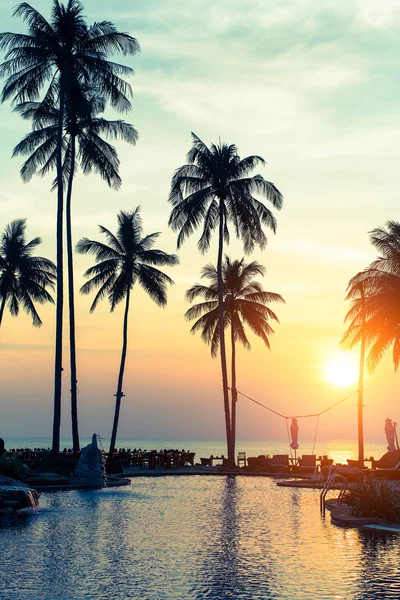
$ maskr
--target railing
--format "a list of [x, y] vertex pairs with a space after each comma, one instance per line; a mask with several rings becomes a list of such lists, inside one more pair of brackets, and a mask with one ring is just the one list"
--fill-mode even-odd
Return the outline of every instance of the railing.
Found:
[[337, 499], [337, 503], [340, 504], [342, 500], [344, 494], [347, 489], [347, 479], [342, 475], [335, 473], [328, 478], [321, 493], [320, 498], [320, 511], [322, 515], [325, 515], [325, 498], [327, 493], [330, 488], [332, 483], [336, 482], [337, 478], [342, 482], [342, 488]]
[[[323, 479], [323, 475], [322, 466], [323, 465], [317, 464], [314, 470], [312, 480], [314, 484], [314, 488], [317, 482], [321, 483]], [[334, 469], [334, 465], [332, 464], [328, 466], [330, 467], [329, 468], [327, 476], [327, 480], [330, 478]]]

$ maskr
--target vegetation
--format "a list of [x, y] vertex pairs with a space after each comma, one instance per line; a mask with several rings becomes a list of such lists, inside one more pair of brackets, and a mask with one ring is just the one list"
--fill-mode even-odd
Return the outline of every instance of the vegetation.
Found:
[[199, 250], [203, 253], [209, 249], [212, 233], [218, 228], [218, 256], [217, 260], [219, 337], [228, 459], [229, 466], [233, 466], [235, 462], [232, 440], [232, 430], [229, 400], [224, 327], [223, 300], [223, 276], [222, 271], [224, 243], [229, 243], [229, 225], [233, 225], [237, 237], [241, 239], [246, 253], [252, 252], [255, 246], [265, 247], [267, 239], [262, 226], [276, 230], [276, 221], [271, 211], [253, 195], [258, 194], [270, 201], [275, 208], [281, 209], [283, 200], [282, 195], [273, 183], [266, 180], [260, 175], [249, 176], [253, 169], [259, 165], [265, 166], [265, 162], [260, 156], [249, 156], [241, 160], [236, 146], [223, 143], [212, 144], [210, 148], [192, 132], [192, 147], [187, 156], [188, 163], [177, 169], [172, 179], [169, 200], [173, 206], [168, 224], [178, 233], [177, 245], [179, 249], [186, 238], [202, 225], [202, 233], [198, 243]]
[[[0, 75], [5, 81], [1, 96], [2, 102], [10, 100], [15, 111], [31, 124], [31, 130], [15, 148], [13, 154], [27, 157], [21, 169], [21, 178], [28, 182], [36, 174], [44, 176], [55, 170], [53, 189], [57, 191], [56, 266], [44, 259], [32, 257], [30, 279], [26, 267], [29, 252], [40, 242], [39, 237], [19, 249], [26, 254], [21, 271], [13, 267], [3, 252], [0, 258], [0, 325], [6, 305], [13, 314], [18, 314], [20, 303], [32, 317], [34, 325], [42, 324], [33, 302], [53, 301], [47, 289], [56, 286], [56, 332], [54, 382], [53, 456], [58, 458], [60, 441], [63, 313], [64, 293], [63, 283], [64, 209], [67, 241], [72, 434], [74, 451], [79, 449], [72, 230], [71, 213], [73, 182], [77, 171], [98, 173], [110, 187], [118, 189], [121, 184], [117, 151], [110, 141], [120, 139], [135, 144], [138, 132], [124, 120], [106, 120], [102, 115], [109, 104], [118, 111], [127, 112], [131, 109], [131, 88], [124, 78], [132, 74], [132, 69], [109, 59], [111, 54], [134, 55], [140, 50], [137, 40], [128, 34], [119, 32], [111, 22], [104, 21], [87, 26], [80, 0], [53, 1], [49, 20], [26, 2], [19, 3], [12, 14], [23, 19], [28, 33], [0, 33], [0, 50], [5, 52], [5, 60], [0, 66]], [[236, 407], [235, 357], [233, 361], [232, 407], [229, 402], [224, 327], [224, 285], [223, 260], [224, 244], [228, 244], [232, 225], [247, 254], [257, 246], [264, 249], [267, 241], [264, 228], [276, 230], [276, 218], [258, 197], [269, 201], [278, 210], [282, 205], [282, 195], [275, 186], [260, 175], [252, 175], [253, 169], [266, 163], [259, 155], [240, 158], [236, 146], [223, 143], [207, 145], [192, 133], [192, 147], [188, 154], [188, 163], [177, 169], [172, 179], [169, 201], [173, 204], [169, 224], [178, 234], [178, 246], [201, 225], [202, 231], [198, 246], [202, 253], [209, 249], [213, 232], [218, 230], [218, 252], [213, 284], [216, 305], [215, 338], [212, 345], [220, 348], [226, 431], [229, 463], [234, 465]], [[95, 254], [97, 264], [85, 273], [90, 279], [82, 288], [83, 293], [98, 289], [91, 310], [107, 294], [113, 311], [117, 303], [125, 299], [123, 345], [116, 397], [116, 407], [111, 444], [114, 449], [117, 431], [127, 346], [127, 326], [131, 290], [136, 280], [161, 307], [166, 304], [166, 286], [173, 281], [154, 266], [178, 264], [177, 257], [151, 248], [158, 234], [143, 237], [139, 208], [132, 212], [119, 212], [117, 236], [101, 226], [109, 245], [83, 238], [77, 245], [78, 252]], [[269, 345], [268, 336], [272, 331], [266, 320], [272, 317], [260, 296], [266, 292], [249, 291], [243, 286], [241, 301], [263, 306], [251, 316], [250, 311], [242, 307], [226, 313], [232, 320], [231, 340], [234, 358], [236, 339], [248, 344], [241, 318]], [[230, 267], [261, 273], [262, 265], [235, 260]], [[250, 299], [252, 293], [261, 295]]]
[[[240, 341], [247, 350], [251, 348], [245, 329], [246, 324], [270, 349], [269, 336], [274, 332], [268, 321], [273, 320], [279, 322], [277, 315], [266, 305], [271, 302], [285, 302], [279, 294], [264, 291], [260, 283], [252, 279], [258, 275], [264, 275], [266, 269], [255, 261], [245, 264], [244, 259], [231, 261], [226, 255], [222, 266], [223, 286], [223, 298], [224, 328], [230, 327], [231, 339], [231, 430], [232, 450], [235, 455], [236, 427], [236, 407], [237, 399], [236, 376], [236, 342]], [[185, 317], [189, 320], [197, 319], [191, 329], [192, 334], [200, 330], [203, 341], [211, 345], [211, 353], [214, 358], [217, 354], [220, 342], [219, 327], [218, 274], [216, 269], [211, 263], [202, 268], [202, 278], [207, 278], [210, 282], [209, 286], [195, 284], [186, 293], [187, 300], [192, 302], [199, 297], [203, 298], [204, 302], [194, 305], [185, 313]]]
[[27, 466], [23, 464], [21, 460], [18, 456], [8, 457], [4, 454], [0, 456], [0, 475], [21, 481], [25, 481], [27, 476], [30, 472], [30, 470]]
[[386, 228], [380, 227], [373, 230], [370, 237], [372, 244], [380, 251], [380, 256], [363, 271], [357, 274], [349, 283], [350, 289], [357, 289], [357, 286], [362, 286], [364, 291], [365, 319], [363, 323], [363, 313], [361, 309], [360, 300], [355, 299], [354, 304], [348, 314], [349, 326], [344, 338], [352, 346], [364, 337], [367, 344], [370, 348], [367, 360], [367, 365], [372, 372], [387, 350], [393, 345], [393, 361], [396, 371], [400, 361], [400, 223], [393, 221], [389, 221]]
[[400, 521], [400, 509], [398, 496], [385, 480], [377, 480], [370, 477], [363, 477], [361, 481], [357, 482], [352, 490], [347, 490], [343, 498], [344, 502], [353, 508], [352, 512], [355, 516], [360, 517], [380, 518], [389, 521]]
[[2, 101], [10, 99], [14, 105], [38, 99], [43, 88], [48, 85], [41, 103], [44, 110], [55, 105], [58, 109], [57, 140], [55, 158], [57, 177], [57, 231], [56, 235], [57, 253], [56, 345], [55, 360], [53, 440], [52, 449], [56, 456], [59, 451], [61, 408], [62, 344], [63, 308], [63, 177], [65, 172], [63, 168], [63, 133], [66, 115], [70, 106], [77, 107], [80, 117], [91, 116], [90, 107], [86, 93], [88, 89], [97, 91], [118, 110], [127, 112], [131, 107], [129, 97], [131, 93], [130, 86], [120, 77], [131, 74], [132, 70], [125, 66], [108, 60], [108, 56], [113, 53], [128, 54], [132, 55], [138, 52], [139, 46], [136, 40], [129, 35], [118, 31], [112, 23], [105, 21], [88, 27], [82, 15], [82, 4], [77, 0], [69, 0], [65, 6], [57, 0], [53, 0], [50, 22], [28, 3], [22, 2], [15, 8], [14, 15], [22, 18], [28, 26], [28, 34], [6, 32], [0, 35], [0, 50], [6, 50], [5, 60], [0, 67], [0, 76], [7, 78], [2, 93]]
[[158, 305], [165, 306], [167, 301], [167, 284], [172, 284], [173, 280], [154, 266], [173, 266], [179, 263], [177, 256], [152, 248], [160, 233], [155, 233], [142, 237], [142, 221], [139, 207], [130, 212], [121, 211], [118, 215], [118, 226], [116, 236], [103, 226], [99, 226], [101, 232], [105, 235], [108, 245], [100, 242], [83, 238], [77, 243], [77, 252], [84, 254], [94, 254], [97, 263], [86, 271], [85, 276], [90, 278], [81, 288], [82, 294], [88, 294], [93, 291], [98, 290], [89, 311], [94, 311], [98, 303], [107, 295], [112, 312], [121, 301], [125, 299], [125, 309], [123, 325], [123, 342], [116, 396], [115, 412], [110, 447], [110, 453], [115, 448], [121, 401], [123, 394], [122, 388], [128, 340], [128, 320], [131, 292], [136, 283], [140, 285]]
[[[79, 166], [85, 174], [95, 171], [100, 174], [110, 187], [117, 189], [121, 186], [121, 179], [119, 175], [119, 161], [115, 148], [101, 137], [121, 139], [135, 145], [138, 135], [133, 126], [122, 120], [111, 121], [98, 117], [105, 109], [105, 99], [88, 90], [85, 95], [89, 110], [88, 114], [80, 115], [78, 106], [71, 104], [66, 107], [63, 140], [63, 170], [64, 184], [67, 188], [66, 203], [66, 217], [68, 277], [70, 350], [71, 406], [73, 451], [77, 452], [80, 447], [78, 428], [77, 381], [75, 331], [75, 317], [72, 228], [71, 221], [71, 205], [73, 180]], [[46, 175], [56, 164], [57, 136], [59, 117], [59, 110], [51, 105], [44, 106], [38, 102], [26, 102], [17, 106], [16, 110], [26, 119], [32, 119], [33, 130], [15, 147], [13, 155], [24, 154], [30, 155], [21, 168], [21, 176], [24, 181], [29, 181], [34, 174]]]
[[45, 258], [31, 255], [33, 251], [41, 242], [41, 238], [37, 237], [27, 242], [25, 236], [26, 220], [18, 219], [7, 225], [0, 239], [0, 326], [1, 326], [5, 308], [7, 306], [12, 316], [18, 316], [21, 306], [31, 317], [34, 326], [41, 326], [42, 322], [34, 303], [54, 302], [47, 288], [54, 289], [56, 267], [51, 261]]
[[352, 346], [358, 341], [360, 341], [360, 359], [359, 370], [358, 393], [358, 459], [360, 467], [364, 465], [364, 455], [363, 412], [364, 382], [366, 342], [365, 328], [366, 318], [366, 308], [364, 283], [356, 280], [349, 281], [348, 291], [346, 299], [352, 302], [351, 308], [346, 315], [344, 323], [348, 323], [348, 328], [342, 339], [342, 343]]

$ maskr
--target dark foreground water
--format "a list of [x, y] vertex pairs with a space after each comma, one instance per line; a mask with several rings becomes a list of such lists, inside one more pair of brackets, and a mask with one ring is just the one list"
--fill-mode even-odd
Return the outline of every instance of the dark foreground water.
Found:
[[329, 513], [324, 521], [319, 514], [319, 491], [278, 488], [271, 479], [260, 478], [195, 477], [144, 478], [133, 480], [132, 486], [92, 492], [66, 492], [41, 495], [39, 513], [0, 522], [0, 600], [88, 600], [273, 599], [355, 599], [398, 599], [400, 595], [400, 537], [341, 529], [331, 525]]

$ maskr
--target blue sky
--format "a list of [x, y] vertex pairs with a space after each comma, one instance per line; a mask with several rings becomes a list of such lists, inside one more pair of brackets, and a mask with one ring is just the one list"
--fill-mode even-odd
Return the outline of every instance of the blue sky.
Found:
[[[278, 215], [278, 235], [269, 234], [268, 250], [253, 255], [267, 266], [266, 288], [284, 295], [287, 305], [279, 309], [280, 322], [269, 355], [257, 341], [251, 354], [243, 354], [242, 388], [259, 397], [268, 392], [271, 402], [292, 408], [299, 402], [306, 407], [337, 400], [338, 393], [317, 378], [326, 353], [337, 347], [346, 308], [343, 299], [348, 279], [375, 257], [366, 232], [398, 216], [400, 116], [398, 72], [400, 1], [347, 1], [191, 0], [85, 1], [85, 12], [89, 22], [107, 19], [139, 39], [142, 49], [140, 56], [125, 61], [137, 71], [131, 82], [136, 96], [129, 119], [138, 128], [140, 139], [135, 149], [119, 145], [123, 186], [119, 193], [111, 192], [99, 178], [77, 176], [74, 209], [74, 237], [97, 236], [97, 223], [114, 228], [116, 211], [142, 205], [145, 231], [161, 231], [160, 248], [175, 251], [175, 234], [167, 230], [169, 182], [174, 169], [184, 162], [192, 130], [207, 142], [222, 140], [236, 143], [242, 155], [259, 154], [269, 162], [262, 174], [276, 184], [286, 197], [284, 207]], [[202, 264], [216, 259], [212, 249], [206, 257], [197, 254], [195, 236], [181, 249], [181, 265], [170, 273], [176, 282], [164, 313], [138, 292], [138, 312], [132, 315], [133, 333], [127, 387], [132, 397], [140, 396], [135, 412], [126, 410], [126, 435], [140, 427], [151, 434], [166, 431], [175, 436], [181, 432], [176, 420], [190, 395], [200, 434], [224, 435], [217, 360], [212, 362], [200, 339], [191, 337], [182, 315], [187, 308], [182, 294], [198, 278]], [[10, 159], [11, 149], [26, 131], [26, 124], [10, 113], [10, 105], [0, 106], [0, 178], [0, 227], [19, 215], [28, 217], [28, 234], [43, 236], [42, 252], [54, 258], [55, 202], [47, 181], [36, 180], [26, 186], [19, 181], [20, 159]], [[120, 313], [109, 317], [106, 304], [93, 316], [87, 315], [88, 299], [78, 298], [83, 387], [86, 391], [84, 425], [94, 418], [99, 430], [107, 430], [119, 352]], [[38, 435], [47, 428], [46, 403], [51, 395], [53, 309], [42, 309], [47, 321], [40, 332], [31, 329], [27, 318], [5, 321], [2, 357], [13, 347], [13, 359], [36, 361], [19, 340], [22, 329], [34, 350], [47, 356], [37, 385]], [[370, 380], [370, 413], [365, 416], [371, 437], [376, 420], [385, 417], [379, 408], [381, 389], [385, 389], [385, 412], [394, 411], [396, 383], [388, 357]], [[101, 323], [112, 359], [100, 387], [94, 367], [101, 340], [95, 337]], [[273, 424], [254, 424], [258, 414], [250, 411], [240, 424], [243, 437], [273, 435]], [[10, 16], [15, 1], [1, 0], [2, 29], [23, 30], [25, 26]], [[152, 360], [165, 380], [163, 388], [148, 383], [140, 374]], [[208, 393], [210, 412], [199, 408], [205, 397], [195, 389], [204, 369], [209, 371]], [[13, 381], [10, 374], [0, 394], [0, 408], [5, 409]], [[17, 392], [19, 402], [29, 410], [26, 385]], [[76, 259], [77, 279], [88, 266], [86, 257]], [[18, 434], [18, 418], [13, 414], [7, 422], [14, 435]], [[241, 245], [235, 241], [228, 250], [232, 256], [241, 256]], [[39, 0], [33, 5], [46, 14], [50, 3]], [[104, 415], [92, 416], [98, 400], [104, 408]], [[151, 321], [158, 335], [144, 326], [145, 316]], [[170, 404], [169, 411], [159, 398], [164, 395]], [[65, 408], [64, 426], [68, 431], [68, 412]], [[186, 376], [172, 376], [183, 367]], [[68, 401], [68, 387], [65, 383], [65, 405]], [[353, 435], [352, 425], [343, 433]], [[184, 425], [190, 430], [192, 418]]]

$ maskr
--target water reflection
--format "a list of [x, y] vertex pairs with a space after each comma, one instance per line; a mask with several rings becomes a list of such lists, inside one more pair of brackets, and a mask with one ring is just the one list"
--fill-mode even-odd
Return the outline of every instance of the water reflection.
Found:
[[207, 553], [206, 561], [202, 563], [196, 587], [201, 587], [197, 591], [197, 599], [241, 598], [246, 585], [241, 577], [241, 568], [239, 556], [239, 546], [240, 526], [238, 514], [238, 503], [240, 495], [236, 478], [227, 477], [224, 481], [221, 493], [219, 516], [220, 527], [218, 532], [213, 532], [209, 544], [209, 553]]
[[169, 477], [134, 481], [130, 488], [118, 488], [92, 492], [68, 492], [57, 494], [43, 494], [38, 515], [0, 522], [1, 558], [0, 598], [6, 600], [115, 600], [139, 599], [144, 600], [276, 600], [349, 600], [396, 599], [400, 597], [400, 574], [397, 567], [400, 557], [399, 537], [341, 529], [331, 525], [329, 515], [325, 521], [320, 520], [318, 491], [278, 488], [273, 481], [257, 478]]
[[390, 534], [363, 530], [358, 533], [358, 538], [360, 545], [360, 575], [359, 579], [360, 595], [364, 600], [397, 599], [400, 597], [400, 580], [397, 566], [400, 559], [400, 551], [398, 534]]
[[243, 590], [244, 584], [240, 577], [239, 546], [240, 526], [238, 515], [238, 510], [239, 492], [237, 479], [233, 477], [227, 477], [224, 483], [222, 495], [222, 503], [220, 519], [221, 527], [219, 538], [212, 563], [212, 568], [210, 572], [211, 585], [208, 597], [217, 598], [221, 596], [222, 591], [232, 597], [240, 597]]

